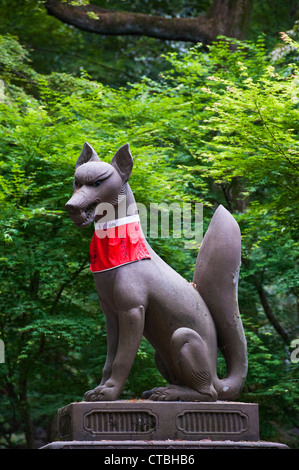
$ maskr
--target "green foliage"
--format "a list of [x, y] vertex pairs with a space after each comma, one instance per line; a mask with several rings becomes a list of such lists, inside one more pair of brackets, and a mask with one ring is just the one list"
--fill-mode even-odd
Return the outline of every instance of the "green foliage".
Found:
[[[178, 51], [189, 49], [190, 45], [179, 41], [162, 41], [158, 39], [134, 36], [104, 36], [88, 33], [72, 27], [47, 14], [44, 4], [44, 0], [0, 0], [0, 34], [10, 34], [18, 37], [19, 42], [29, 50], [33, 68], [38, 72], [48, 74], [54, 72], [70, 73], [77, 76], [84, 70], [94, 79], [111, 86], [125, 85], [129, 81], [137, 81], [144, 76], [156, 79], [161, 71], [167, 69], [167, 62], [161, 55], [174, 50]], [[298, 17], [298, 6], [295, 0], [271, 0], [260, 0], [253, 3], [253, 7], [250, 34], [252, 40], [263, 33], [267, 41], [271, 46], [275, 46], [280, 31], [285, 31], [291, 28]], [[165, 16], [196, 17], [207, 12], [212, 4], [212, 0], [132, 0], [124, 2], [123, 0], [79, 0], [86, 3], [95, 4], [102, 8], [114, 10], [123, 10]]]
[[[100, 311], [89, 267], [88, 256], [92, 228], [80, 231], [74, 227], [64, 210], [64, 205], [70, 196], [75, 162], [86, 139], [90, 142], [103, 160], [110, 161], [117, 147], [129, 142], [135, 160], [131, 184], [137, 200], [147, 206], [152, 202], [202, 202], [204, 206], [204, 226], [205, 230], [215, 207], [222, 202], [233, 214], [241, 226], [243, 257], [239, 292], [241, 313], [244, 320], [249, 351], [249, 374], [243, 394], [244, 399], [260, 402], [263, 438], [275, 438], [280, 429], [295, 427], [298, 414], [298, 365], [290, 362], [288, 346], [277, 331], [273, 317], [291, 339], [298, 337], [297, 291], [298, 223], [297, 195], [298, 179], [298, 71], [295, 64], [275, 63], [266, 50], [262, 40], [242, 43], [221, 38], [207, 50], [197, 46], [184, 53], [173, 52], [163, 58], [168, 67], [157, 81], [147, 78], [117, 89], [92, 79], [82, 70], [80, 76], [54, 72], [49, 75], [39, 74], [30, 66], [28, 53], [12, 36], [0, 37], [1, 96], [0, 109], [0, 186], [1, 211], [0, 228], [1, 264], [0, 336], [6, 346], [6, 362], [0, 366], [3, 391], [0, 416], [1, 446], [14, 446], [13, 433], [25, 432], [28, 446], [32, 445], [32, 423], [45, 424], [59, 407], [82, 397], [84, 392], [98, 383], [105, 358], [106, 343], [104, 321]], [[163, 383], [154, 366], [151, 347], [144, 340], [122, 397], [139, 396], [143, 390]], [[153, 239], [151, 243], [161, 256], [190, 281], [197, 252], [183, 249], [183, 240]], [[272, 315], [268, 316], [261, 295], [266, 298]], [[220, 358], [219, 373], [226, 373]]]
[[[223, 38], [209, 48], [208, 55], [197, 47], [181, 56], [175, 52], [167, 57], [172, 68], [164, 76], [164, 89], [160, 86], [167, 121], [156, 122], [165, 142], [175, 142], [176, 161], [184, 162], [185, 177], [189, 182], [188, 194], [199, 194], [199, 198], [204, 197], [206, 207], [222, 202], [232, 212], [240, 224], [242, 235], [242, 266], [239, 294], [249, 347], [250, 366], [244, 396], [259, 401], [262, 407], [262, 427], [266, 414], [278, 415], [271, 427], [264, 425], [265, 436], [277, 437], [279, 427], [288, 423], [291, 428], [296, 422], [291, 413], [298, 409], [298, 365], [290, 363], [288, 348], [291, 339], [298, 337], [298, 315], [297, 311], [298, 285], [297, 263], [298, 257], [298, 116], [298, 69], [294, 62], [287, 66], [276, 65], [267, 54], [262, 40], [243, 43]], [[293, 52], [299, 47], [285, 35], [284, 41], [292, 42]], [[162, 127], [171, 122], [171, 132], [167, 133]], [[285, 334], [281, 337], [281, 328]]]
[[[83, 393], [98, 382], [105, 357], [106, 339], [92, 277], [89, 271], [89, 244], [93, 229], [80, 232], [73, 225], [64, 211], [64, 204], [70, 198], [75, 162], [87, 137], [103, 159], [110, 160], [118, 147], [129, 141], [135, 158], [135, 167], [132, 179], [137, 199], [146, 204], [153, 200], [166, 199], [177, 193], [175, 172], [168, 176], [163, 150], [158, 154], [148, 132], [148, 124], [143, 118], [146, 103], [140, 103], [124, 90], [114, 90], [92, 81], [85, 76], [77, 78], [64, 74], [53, 74], [48, 77], [36, 74], [26, 62], [27, 52], [11, 37], [1, 37], [0, 46], [4, 52], [2, 66], [3, 100], [0, 104], [1, 122], [0, 133], [1, 173], [0, 177], [2, 210], [0, 223], [1, 271], [0, 333], [6, 347], [6, 361], [0, 370], [3, 390], [1, 409], [9, 410], [8, 401], [13, 400], [14, 417], [8, 411], [3, 414], [0, 423], [3, 432], [2, 445], [12, 445], [10, 439], [17, 423], [23, 422], [28, 446], [32, 445], [29, 417], [41, 422], [43, 415], [53, 416], [59, 406], [82, 397]], [[148, 344], [139, 358], [139, 364], [147, 362], [149, 353]], [[151, 371], [152, 362], [150, 358], [148, 369], [149, 381], [158, 374]], [[120, 130], [115, 136], [115, 128]]]

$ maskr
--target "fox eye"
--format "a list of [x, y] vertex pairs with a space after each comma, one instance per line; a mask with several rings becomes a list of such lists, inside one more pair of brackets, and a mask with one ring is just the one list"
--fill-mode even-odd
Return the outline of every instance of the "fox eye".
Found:
[[97, 187], [101, 185], [102, 184], [102, 180], [99, 180], [95, 181], [92, 185], [92, 186]]

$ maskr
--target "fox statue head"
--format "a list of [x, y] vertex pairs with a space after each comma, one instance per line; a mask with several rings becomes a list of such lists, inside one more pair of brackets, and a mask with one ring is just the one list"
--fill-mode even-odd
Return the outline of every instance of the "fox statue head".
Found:
[[96, 209], [99, 204], [104, 203], [108, 203], [117, 206], [122, 197], [127, 193], [127, 183], [130, 177], [133, 166], [133, 160], [128, 143], [122, 146], [115, 154], [110, 163], [102, 162], [97, 154], [90, 144], [85, 142], [81, 153], [76, 163], [73, 189], [74, 191], [72, 196], [65, 206], [69, 214], [72, 221], [79, 227], [85, 227], [91, 224], [96, 218]]

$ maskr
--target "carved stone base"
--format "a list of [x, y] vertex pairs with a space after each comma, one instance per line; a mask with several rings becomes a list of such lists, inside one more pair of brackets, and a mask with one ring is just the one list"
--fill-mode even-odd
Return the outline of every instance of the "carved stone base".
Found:
[[226, 402], [158, 402], [147, 400], [136, 400], [132, 401], [121, 400], [109, 402], [80, 402], [70, 404], [58, 410], [59, 439], [63, 441], [162, 441], [168, 440], [197, 441], [206, 439], [214, 441], [259, 441], [259, 431], [258, 405], [250, 403]]

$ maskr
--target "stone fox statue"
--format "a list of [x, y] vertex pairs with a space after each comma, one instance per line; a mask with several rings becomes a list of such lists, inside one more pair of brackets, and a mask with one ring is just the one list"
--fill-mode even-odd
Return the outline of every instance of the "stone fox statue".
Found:
[[[134, 197], [128, 182], [133, 166], [133, 161], [128, 143], [118, 150], [110, 163], [102, 162], [92, 147], [86, 142], [76, 164], [73, 195], [65, 206], [73, 222], [79, 227], [85, 227], [95, 221], [100, 234], [111, 227], [119, 229], [129, 227], [134, 230], [131, 238], [124, 234], [123, 238], [97, 236], [96, 229], [91, 245], [91, 266], [100, 303], [106, 319], [107, 341], [107, 355], [100, 384], [92, 390], [85, 392], [84, 401], [117, 400], [121, 394], [137, 353], [143, 334], [154, 348], [156, 366], [169, 385], [164, 387], [157, 387], [143, 393], [142, 397], [149, 400], [186, 401], [202, 401], [233, 400], [237, 398], [243, 386], [247, 372], [247, 355], [246, 342], [238, 307], [237, 289], [241, 252], [240, 230], [238, 224], [227, 210], [220, 205], [214, 214], [199, 250], [192, 284], [186, 281], [157, 255], [141, 235], [138, 219], [138, 212]], [[102, 224], [96, 208], [105, 203], [112, 204], [115, 210], [114, 219]], [[222, 352], [226, 362], [227, 376], [221, 380], [217, 376], [217, 346]], [[129, 206], [130, 214], [126, 217], [119, 217]]]

